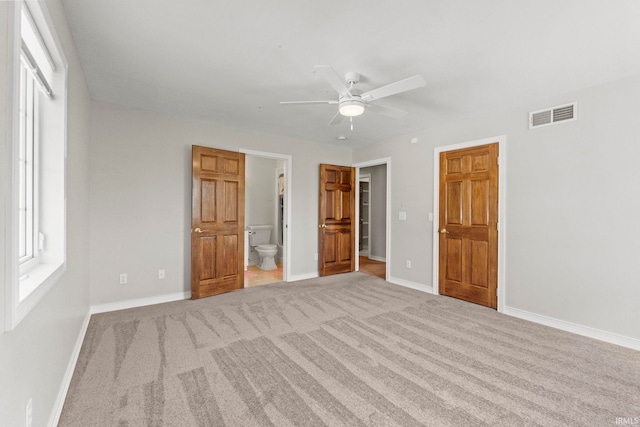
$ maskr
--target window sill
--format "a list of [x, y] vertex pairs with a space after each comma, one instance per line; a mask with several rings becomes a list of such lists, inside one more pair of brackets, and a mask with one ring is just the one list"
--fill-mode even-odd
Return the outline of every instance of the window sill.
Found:
[[66, 268], [66, 263], [43, 263], [31, 269], [23, 275], [23, 279], [19, 281], [16, 291], [19, 297], [13, 308], [9, 327], [13, 330], [46, 294], [63, 274]]

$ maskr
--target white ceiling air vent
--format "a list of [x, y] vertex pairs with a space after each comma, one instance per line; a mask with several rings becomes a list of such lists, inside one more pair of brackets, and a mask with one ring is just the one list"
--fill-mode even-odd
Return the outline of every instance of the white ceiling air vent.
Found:
[[569, 104], [548, 108], [529, 113], [529, 129], [555, 124], [561, 122], [577, 120], [577, 101]]

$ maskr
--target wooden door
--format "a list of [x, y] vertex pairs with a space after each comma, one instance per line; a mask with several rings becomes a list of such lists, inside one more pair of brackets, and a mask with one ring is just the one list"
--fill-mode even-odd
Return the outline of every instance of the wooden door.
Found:
[[192, 300], [231, 291], [244, 287], [244, 229], [245, 157], [243, 153], [233, 152], [198, 146], [192, 146], [192, 242], [191, 267], [192, 283], [191, 290]]
[[355, 168], [343, 166], [320, 164], [319, 220], [319, 274], [322, 276], [355, 271], [355, 227], [357, 219], [355, 215]]
[[439, 236], [439, 293], [494, 308], [497, 308], [497, 264], [498, 244], [497, 219], [498, 209], [498, 143], [440, 153]]

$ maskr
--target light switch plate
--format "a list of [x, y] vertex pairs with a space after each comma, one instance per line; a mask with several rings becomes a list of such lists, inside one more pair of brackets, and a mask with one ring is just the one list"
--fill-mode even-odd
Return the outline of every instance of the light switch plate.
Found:
[[404, 212], [399, 212], [399, 220], [406, 220], [406, 214], [408, 213]]

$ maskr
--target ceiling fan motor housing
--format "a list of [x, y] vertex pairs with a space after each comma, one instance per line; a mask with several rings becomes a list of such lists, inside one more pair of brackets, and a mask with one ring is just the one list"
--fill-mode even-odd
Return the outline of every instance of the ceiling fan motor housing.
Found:
[[364, 112], [365, 106], [364, 102], [359, 95], [352, 95], [351, 97], [345, 96], [341, 97], [339, 103], [339, 112], [344, 116], [351, 117], [360, 115]]

